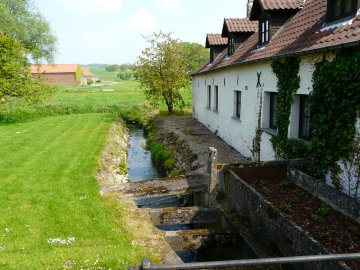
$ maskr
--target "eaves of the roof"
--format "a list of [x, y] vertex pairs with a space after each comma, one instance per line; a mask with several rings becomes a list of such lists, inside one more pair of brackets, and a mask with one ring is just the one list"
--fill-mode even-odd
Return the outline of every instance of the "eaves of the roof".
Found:
[[222, 61], [218, 61], [210, 66], [205, 66], [196, 73], [194, 75], [234, 66], [284, 57], [308, 54], [357, 46], [360, 46], [360, 15], [355, 16], [352, 20], [345, 22], [339, 26], [335, 24], [333, 28], [325, 25], [326, 9], [326, 0], [308, 0], [303, 9], [298, 12], [281, 28], [276, 36], [264, 47], [258, 47], [259, 41], [259, 37], [258, 33], [253, 34], [250, 38], [239, 47], [231, 57], [226, 58], [226, 54]]

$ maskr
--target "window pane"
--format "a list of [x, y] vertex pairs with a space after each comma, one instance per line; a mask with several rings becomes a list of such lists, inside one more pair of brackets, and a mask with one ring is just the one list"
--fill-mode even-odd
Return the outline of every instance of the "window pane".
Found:
[[241, 106], [241, 91], [235, 91], [236, 100], [235, 105], [236, 106], [235, 111], [235, 116], [239, 118], [240, 118]]
[[341, 12], [341, 0], [335, 0], [334, 9], [334, 17], [336, 17], [340, 16]]
[[277, 93], [270, 93], [270, 120], [269, 127], [273, 129], [277, 129], [277, 121], [276, 116], [277, 112], [276, 108], [277, 104]]
[[347, 13], [351, 12], [352, 8], [352, 0], [345, 0], [345, 5], [344, 12]]
[[299, 125], [299, 138], [301, 138], [307, 140], [310, 138], [310, 112], [309, 97], [305, 95], [301, 95], [300, 98], [300, 106]]
[[215, 95], [214, 100], [215, 98], [214, 103], [215, 101], [214, 108], [217, 112], [218, 108], [218, 86], [215, 86], [215, 91], [214, 89], [215, 94], [214, 92]]
[[208, 98], [207, 101], [207, 108], [210, 108], [211, 104], [211, 86], [208, 86], [208, 90], [207, 97]]

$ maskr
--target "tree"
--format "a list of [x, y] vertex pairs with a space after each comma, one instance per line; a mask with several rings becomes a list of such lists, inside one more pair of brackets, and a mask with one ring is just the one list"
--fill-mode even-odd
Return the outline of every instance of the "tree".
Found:
[[203, 45], [196, 43], [182, 42], [181, 45], [185, 48], [183, 48], [186, 54], [186, 57], [190, 59], [190, 62], [187, 68], [187, 69], [190, 74], [194, 72], [199, 69], [202, 65], [209, 61], [209, 51]]
[[32, 0], [0, 0], [0, 32], [5, 33], [21, 42], [28, 51], [29, 55], [33, 60], [38, 61], [43, 59], [52, 62], [56, 51], [56, 39], [48, 23], [36, 9], [35, 5]]
[[106, 67], [106, 71], [110, 72], [114, 72], [119, 70], [120, 69], [120, 65], [116, 64], [112, 64], [114, 65], [107, 65]]
[[17, 40], [4, 34], [0, 34], [0, 104], [8, 102], [13, 99], [22, 99], [29, 103], [41, 100], [46, 94], [51, 92], [54, 88], [48, 85], [44, 85], [40, 77], [33, 77], [29, 68], [26, 55], [30, 51], [25, 48], [23, 44]]
[[175, 105], [183, 105], [184, 102], [180, 93], [180, 88], [186, 88], [190, 86], [189, 74], [187, 68], [190, 62], [183, 47], [178, 39], [173, 39], [170, 34], [159, 32], [147, 38], [147, 42], [151, 45], [149, 47], [142, 51], [142, 55], [138, 57], [135, 70], [137, 74], [136, 76], [140, 84], [140, 88], [144, 90], [147, 97], [153, 101], [156, 106], [162, 99], [166, 103], [169, 115], [173, 114], [173, 109]]

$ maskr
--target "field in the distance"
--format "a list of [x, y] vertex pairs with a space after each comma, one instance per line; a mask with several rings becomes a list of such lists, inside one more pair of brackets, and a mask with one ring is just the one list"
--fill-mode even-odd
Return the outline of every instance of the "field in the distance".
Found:
[[[120, 82], [115, 82], [111, 84], [99, 84], [102, 86], [60, 86], [59, 91], [50, 98], [46, 103], [50, 104], [77, 105], [89, 105], [96, 106], [117, 105], [121, 105], [121, 104], [130, 106], [138, 104], [150, 103], [146, 98], [144, 92], [139, 89], [139, 83], [135, 81], [124, 81]], [[191, 90], [189, 89], [182, 89], [181, 93], [184, 100], [185, 109], [190, 110], [192, 105]], [[165, 103], [160, 103], [160, 109], [166, 109]], [[179, 110], [179, 107], [175, 108]]]
[[99, 267], [118, 269], [126, 269], [128, 265], [139, 263], [144, 256], [148, 256], [140, 247], [132, 244], [132, 232], [124, 226], [124, 208], [109, 199], [99, 196], [99, 186], [95, 177], [95, 171], [98, 166], [98, 157], [103, 148], [108, 129], [115, 119], [107, 114], [80, 114], [72, 115], [47, 117], [28, 122], [0, 125], [0, 265], [0, 269], [69, 269], [104, 269]]

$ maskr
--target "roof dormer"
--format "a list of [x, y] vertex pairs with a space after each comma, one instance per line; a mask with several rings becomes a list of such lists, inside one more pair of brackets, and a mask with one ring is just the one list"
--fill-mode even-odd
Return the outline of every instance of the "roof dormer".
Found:
[[240, 45], [244, 42], [257, 30], [258, 26], [258, 22], [252, 22], [248, 19], [244, 19], [224, 19], [224, 21], [222, 33], [222, 37], [227, 37], [228, 39], [228, 56], [231, 56]]
[[327, 15], [326, 19], [328, 23], [331, 22], [338, 21], [343, 19], [350, 18], [355, 15], [357, 11], [360, 7], [360, 1], [356, 0], [327, 0]]
[[221, 36], [221, 34], [207, 34], [205, 47], [210, 49], [210, 63], [212, 63], [221, 52], [226, 48], [228, 43], [228, 39]]
[[280, 0], [254, 0], [252, 8], [250, 14], [250, 21], [259, 21], [259, 27], [258, 25], [259, 33], [259, 46], [263, 46], [270, 42], [271, 39], [280, 28], [285, 24], [287, 20], [295, 14], [298, 10], [302, 8], [304, 4], [304, 0], [290, 0], [286, 1]]

